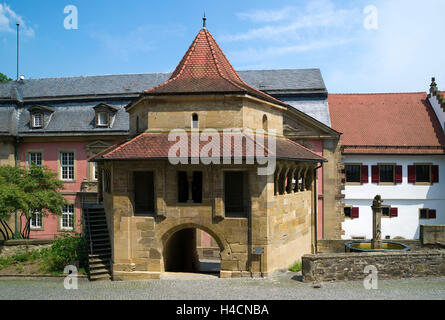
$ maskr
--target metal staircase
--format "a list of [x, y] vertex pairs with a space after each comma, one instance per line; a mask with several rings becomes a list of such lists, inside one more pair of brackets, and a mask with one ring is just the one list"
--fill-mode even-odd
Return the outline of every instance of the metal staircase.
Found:
[[111, 280], [111, 246], [104, 207], [100, 205], [90, 205], [83, 208], [83, 216], [86, 236], [89, 242], [89, 253], [88, 257], [89, 263], [89, 277], [90, 281]]

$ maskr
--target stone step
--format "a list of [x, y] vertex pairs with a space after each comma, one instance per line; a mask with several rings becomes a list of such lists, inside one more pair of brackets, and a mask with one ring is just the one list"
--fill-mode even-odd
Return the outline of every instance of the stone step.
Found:
[[110, 265], [109, 261], [108, 263], [104, 261], [98, 262], [93, 262], [89, 261], [89, 269], [92, 270], [101, 269], [105, 269], [109, 270], [110, 266]]
[[111, 278], [110, 274], [100, 274], [98, 275], [90, 275], [90, 281], [104, 281], [111, 280]]
[[90, 276], [100, 275], [103, 274], [108, 274], [109, 276], [109, 270], [106, 268], [99, 268], [97, 269], [90, 269]]
[[111, 256], [96, 256], [98, 255], [91, 257], [88, 258], [88, 262], [93, 264], [98, 263], [110, 263], [111, 259]]

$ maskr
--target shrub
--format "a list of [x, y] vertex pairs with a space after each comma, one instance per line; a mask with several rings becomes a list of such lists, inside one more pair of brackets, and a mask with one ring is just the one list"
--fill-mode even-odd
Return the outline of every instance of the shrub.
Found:
[[291, 268], [288, 269], [293, 272], [298, 272], [302, 270], [302, 266], [301, 263], [297, 263], [299, 262], [295, 263]]
[[50, 249], [41, 250], [45, 267], [48, 271], [55, 272], [62, 272], [67, 265], [76, 265], [81, 268], [87, 267], [88, 248], [86, 239], [78, 234], [73, 235], [75, 236], [65, 234], [54, 241]]

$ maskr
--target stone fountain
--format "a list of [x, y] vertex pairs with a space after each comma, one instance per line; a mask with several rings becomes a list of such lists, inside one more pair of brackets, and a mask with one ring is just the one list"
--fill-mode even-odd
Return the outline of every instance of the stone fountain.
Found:
[[364, 240], [360, 240], [350, 241], [345, 243], [346, 251], [349, 252], [388, 252], [405, 251], [409, 251], [412, 249], [403, 243], [391, 241], [382, 241], [381, 236], [382, 205], [383, 201], [380, 195], [377, 195], [374, 199], [371, 207], [373, 212], [372, 227], [372, 238], [370, 241]]

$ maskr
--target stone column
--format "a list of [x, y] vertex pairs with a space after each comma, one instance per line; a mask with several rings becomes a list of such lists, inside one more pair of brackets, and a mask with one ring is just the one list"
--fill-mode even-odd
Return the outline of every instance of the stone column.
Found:
[[276, 190], [275, 191], [275, 195], [278, 196], [279, 194], [279, 182], [282, 169], [282, 167], [281, 166], [277, 166], [276, 173], [275, 182], [275, 186]]
[[380, 195], [378, 195], [374, 198], [372, 207], [373, 213], [373, 237], [371, 241], [371, 249], [382, 249], [381, 230], [382, 205], [383, 201]]
[[288, 177], [287, 190], [286, 190], [288, 194], [293, 194], [294, 192], [294, 188], [292, 188], [292, 180], [294, 179], [295, 173], [297, 169], [296, 167], [292, 167], [290, 170], [290, 174], [288, 174]]

